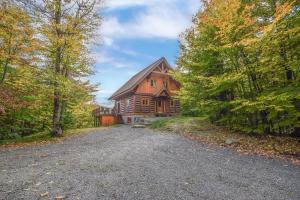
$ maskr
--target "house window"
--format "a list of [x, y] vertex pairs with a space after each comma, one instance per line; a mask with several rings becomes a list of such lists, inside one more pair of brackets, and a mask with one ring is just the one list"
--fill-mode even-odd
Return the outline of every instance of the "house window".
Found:
[[174, 100], [170, 100], [170, 106], [174, 106], [175, 104]]
[[152, 87], [156, 87], [156, 80], [151, 79], [150, 84]]
[[130, 103], [130, 99], [126, 99], [125, 102], [125, 106], [128, 107], [129, 107]]
[[120, 110], [120, 104], [121, 103], [117, 102], [117, 113], [120, 113], [121, 108]]
[[142, 98], [142, 105], [144, 106], [148, 106], [149, 104], [149, 99], [147, 98]]
[[163, 81], [163, 85], [167, 88], [168, 86], [167, 81]]

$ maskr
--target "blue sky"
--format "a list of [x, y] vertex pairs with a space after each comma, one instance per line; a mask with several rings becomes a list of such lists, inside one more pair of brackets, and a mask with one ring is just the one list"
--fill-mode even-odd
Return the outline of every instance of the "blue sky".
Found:
[[92, 83], [100, 83], [99, 90], [96, 94], [96, 101], [102, 105], [111, 105], [111, 103], [106, 99], [132, 76], [162, 56], [166, 57], [170, 64], [174, 67], [176, 58], [179, 54], [179, 47], [178, 43], [179, 35], [187, 28], [191, 26], [192, 17], [200, 7], [199, 0], [105, 0], [100, 12], [104, 16], [102, 25], [99, 29], [100, 41], [101, 45], [92, 48], [92, 55], [96, 62], [95, 67], [96, 74], [89, 78]]

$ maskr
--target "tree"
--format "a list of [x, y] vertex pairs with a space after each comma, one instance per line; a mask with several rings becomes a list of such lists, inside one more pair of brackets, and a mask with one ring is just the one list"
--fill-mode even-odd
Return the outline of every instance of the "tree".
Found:
[[181, 45], [181, 54], [178, 60], [179, 69], [175, 76], [182, 84], [180, 95], [183, 105], [196, 111], [200, 114], [206, 115], [214, 122], [231, 128], [248, 132], [265, 133], [293, 133], [299, 128], [299, 99], [299, 43], [295, 42], [299, 39], [299, 4], [295, 1], [281, 1], [257, 0], [253, 1], [231, 0], [212, 0], [203, 2], [203, 9], [198, 12], [194, 20], [194, 25], [184, 35], [184, 41]]
[[88, 45], [95, 34], [96, 29], [101, 21], [96, 9], [97, 1], [87, 0], [83, 1], [49, 0], [36, 1], [32, 0], [5, 0], [0, 3], [0, 86], [0, 139], [22, 136], [39, 132], [50, 131], [56, 136], [62, 136], [62, 130], [73, 128], [79, 128], [88, 127], [92, 124], [91, 111], [94, 107], [93, 103], [96, 86], [83, 78], [92, 73], [93, 62], [89, 55]]
[[15, 65], [29, 65], [35, 60], [33, 54], [36, 49], [37, 41], [33, 38], [34, 34], [34, 30], [32, 26], [32, 20], [30, 16], [23, 10], [18, 7], [14, 4], [9, 1], [4, 1], [0, 3], [0, 41], [0, 84], [3, 84], [9, 72], [12, 71]]
[[70, 89], [70, 85], [74, 84], [78, 84], [78, 78], [80, 77], [89, 75], [91, 72], [90, 66], [91, 66], [90, 58], [88, 56], [87, 45], [100, 22], [100, 18], [96, 9], [97, 0], [73, 1], [54, 0], [52, 1], [42, 1], [38, 3], [35, 1], [25, 0], [21, 0], [31, 11], [38, 19], [40, 32], [42, 36], [41, 39], [43, 43], [42, 48], [42, 54], [45, 61], [44, 66], [47, 70], [49, 80], [53, 89], [53, 124], [52, 131], [54, 136], [60, 136], [63, 134], [62, 127], [62, 117], [69, 99]]
[[[0, 138], [8, 136], [13, 132], [17, 132], [23, 134], [26, 126], [29, 126], [30, 120], [32, 124], [36, 121], [32, 119], [29, 110], [33, 111], [35, 106], [41, 105], [36, 101], [34, 101], [33, 96], [38, 90], [37, 79], [33, 79], [33, 74], [37, 74], [37, 68], [33, 65], [37, 60], [35, 54], [38, 50], [38, 39], [34, 37], [35, 33], [32, 19], [25, 10], [16, 5], [13, 1], [2, 1], [0, 4], [0, 55], [0, 131]], [[35, 102], [34, 106], [28, 102]]]

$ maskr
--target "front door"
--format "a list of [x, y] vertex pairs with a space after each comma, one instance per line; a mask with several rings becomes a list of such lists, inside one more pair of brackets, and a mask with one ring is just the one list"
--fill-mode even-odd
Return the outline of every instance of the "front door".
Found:
[[165, 110], [165, 102], [162, 100], [157, 100], [156, 103], [156, 112], [159, 113], [163, 113]]

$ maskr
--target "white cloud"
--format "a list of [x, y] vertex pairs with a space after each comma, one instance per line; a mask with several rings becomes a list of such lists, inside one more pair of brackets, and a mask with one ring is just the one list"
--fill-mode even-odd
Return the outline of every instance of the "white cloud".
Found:
[[186, 0], [186, 4], [189, 12], [193, 14], [193, 15], [197, 13], [196, 12], [200, 9], [201, 5], [201, 1], [199, 0]]
[[115, 44], [110, 46], [111, 49], [119, 52], [120, 53], [133, 57], [137, 57], [137, 56], [151, 59], [155, 59], [156, 58], [150, 55], [139, 52], [131, 49], [127, 49], [119, 46]]
[[110, 95], [114, 93], [116, 91], [114, 90], [107, 90], [103, 89], [102, 91], [101, 89], [96, 93], [101, 94], [103, 94]]
[[107, 6], [108, 9], [112, 9], [136, 6], [144, 6], [144, 8], [137, 12], [135, 16], [129, 20], [122, 22], [116, 17], [112, 16], [105, 18], [100, 31], [104, 38], [108, 38], [112, 41], [116, 39], [125, 39], [150, 38], [177, 39], [179, 34], [191, 25], [192, 17], [200, 6], [199, 0], [186, 0], [184, 3], [180, 0], [163, 0], [165, 1], [157, 0], [109, 0]]
[[113, 46], [114, 44], [114, 43], [113, 39], [108, 37], [105, 37], [101, 40], [103, 41], [103, 45], [108, 46]]
[[108, 18], [104, 18], [103, 25], [100, 27], [101, 29], [100, 33], [105, 37], [106, 36], [110, 36], [110, 37], [116, 34], [123, 34], [125, 30], [124, 29], [116, 17], [110, 17]]
[[91, 55], [94, 60], [95, 60], [96, 64], [101, 64], [101, 66], [103, 66], [107, 65], [109, 67], [123, 68], [136, 67], [137, 65], [138, 64], [126, 61], [119, 60], [116, 58], [112, 57], [104, 52], [96, 52]]
[[104, 5], [104, 7], [111, 9], [115, 9], [124, 8], [135, 6], [141, 6], [150, 5], [155, 0], [105, 0]]
[[159, 5], [164, 3], [171, 4], [177, 4], [181, 3], [186, 5], [192, 12], [194, 12], [199, 8], [200, 0], [105, 0], [104, 3], [104, 8], [111, 10], [118, 9], [125, 9], [129, 7], [133, 7], [142, 6], [146, 7], [147, 6]]
[[130, 77], [133, 76], [139, 72], [135, 71], [128, 71], [127, 73]]

